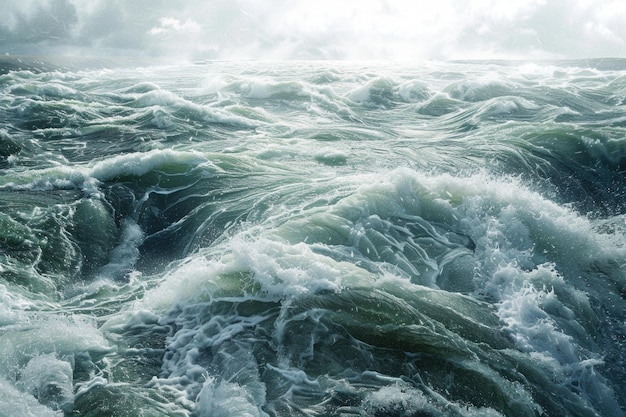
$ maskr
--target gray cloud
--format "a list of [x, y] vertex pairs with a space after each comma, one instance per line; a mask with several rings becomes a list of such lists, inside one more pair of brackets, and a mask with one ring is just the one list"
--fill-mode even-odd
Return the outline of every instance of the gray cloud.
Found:
[[572, 58], [626, 55], [626, 6], [619, 0], [513, 0], [505, 2], [493, 0], [442, 0], [432, 1], [410, 0], [315, 0], [64, 0], [5, 0], [5, 18], [0, 23], [0, 53], [159, 56], [217, 59], [423, 59], [488, 58]]
[[1, 38], [4, 44], [36, 44], [41, 43], [45, 44], [63, 42], [68, 41], [72, 36], [72, 32], [78, 22], [78, 16], [75, 6], [68, 0], [51, 0], [42, 5], [38, 5], [26, 10], [14, 9], [9, 9], [7, 24], [0, 28]]

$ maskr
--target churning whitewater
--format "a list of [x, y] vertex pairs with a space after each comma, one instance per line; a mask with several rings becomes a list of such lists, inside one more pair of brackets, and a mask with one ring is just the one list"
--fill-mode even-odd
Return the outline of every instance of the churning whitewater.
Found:
[[527, 62], [322, 63], [201, 62], [157, 67], [90, 69], [44, 67], [5, 71], [0, 80], [0, 416], [171, 416], [175, 417], [310, 416], [625, 416], [626, 400], [626, 61]]

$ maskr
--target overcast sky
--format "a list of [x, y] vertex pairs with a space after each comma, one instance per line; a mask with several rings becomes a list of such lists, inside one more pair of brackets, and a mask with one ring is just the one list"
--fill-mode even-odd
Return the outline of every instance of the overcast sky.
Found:
[[0, 22], [0, 54], [101, 55], [124, 55], [169, 56], [192, 59], [353, 59], [404, 60], [425, 59], [558, 58], [626, 57], [626, 1], [620, 0], [272, 0], [2, 0], [2, 18]]

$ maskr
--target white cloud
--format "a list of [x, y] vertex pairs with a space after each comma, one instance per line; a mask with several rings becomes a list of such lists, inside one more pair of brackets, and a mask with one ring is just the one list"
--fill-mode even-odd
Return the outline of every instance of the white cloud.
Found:
[[177, 19], [169, 17], [164, 17], [159, 19], [159, 26], [151, 28], [148, 32], [152, 35], [157, 35], [165, 33], [175, 32], [180, 33], [195, 34], [200, 33], [201, 29], [200, 25], [192, 19], [188, 18], [183, 22]]
[[626, 41], [626, 3], [622, 1], [612, 1], [589, 6], [584, 8], [584, 16], [588, 19], [584, 25], [586, 35], [592, 40], [606, 41], [609, 45], [613, 44], [619, 47], [623, 47]]
[[595, 38], [599, 38], [608, 42], [621, 45], [624, 45], [624, 39], [614, 32], [608, 27], [605, 24], [592, 21], [588, 21], [584, 27], [586, 32]]

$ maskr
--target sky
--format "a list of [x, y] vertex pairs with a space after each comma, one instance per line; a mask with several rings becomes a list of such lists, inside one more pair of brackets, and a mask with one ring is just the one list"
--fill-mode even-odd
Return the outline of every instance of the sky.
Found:
[[176, 59], [256, 60], [400, 60], [490, 59], [568, 59], [610, 57], [626, 57], [626, 1], [619, 0], [289, 0], [2, 0], [3, 17], [0, 21], [0, 55], [68, 55], [169, 57]]

